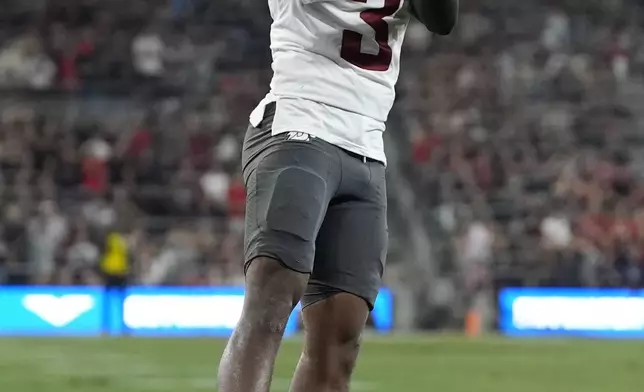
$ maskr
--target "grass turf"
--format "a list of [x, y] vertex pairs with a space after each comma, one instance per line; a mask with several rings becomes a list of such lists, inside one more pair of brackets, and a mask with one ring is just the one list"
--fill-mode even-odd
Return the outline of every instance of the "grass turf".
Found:
[[[352, 391], [359, 392], [560, 392], [633, 392], [641, 389], [644, 382], [644, 342], [632, 341], [545, 340], [511, 340], [498, 337], [477, 339], [446, 336], [407, 336], [403, 337], [377, 337], [365, 339]], [[220, 340], [198, 339], [32, 339], [2, 338], [0, 342], [0, 383], [2, 391], [21, 392], [75, 392], [214, 391], [217, 360], [225, 342]], [[273, 392], [287, 391], [289, 379], [298, 357], [300, 342], [294, 340], [285, 342], [278, 361]]]

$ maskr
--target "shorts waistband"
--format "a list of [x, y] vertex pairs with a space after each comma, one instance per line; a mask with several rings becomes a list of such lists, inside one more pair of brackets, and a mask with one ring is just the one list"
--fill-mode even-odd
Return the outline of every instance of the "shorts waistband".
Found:
[[362, 161], [363, 163], [372, 162], [379, 162], [379, 161], [362, 155], [343, 149], [348, 155], [352, 157]]

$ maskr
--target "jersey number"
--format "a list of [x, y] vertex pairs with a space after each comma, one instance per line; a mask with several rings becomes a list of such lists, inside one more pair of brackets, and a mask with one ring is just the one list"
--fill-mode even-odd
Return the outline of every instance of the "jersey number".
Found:
[[[341, 58], [358, 67], [366, 70], [375, 71], [387, 71], [391, 65], [392, 57], [392, 49], [389, 43], [389, 27], [384, 18], [393, 15], [399, 8], [402, 0], [385, 0], [385, 4], [382, 8], [366, 10], [360, 13], [360, 18], [373, 29], [375, 33], [375, 40], [378, 45], [378, 54], [369, 54], [361, 51], [361, 46], [363, 35], [357, 32], [349, 30], [343, 30], [341, 53]], [[366, 4], [368, 0], [352, 0]]]

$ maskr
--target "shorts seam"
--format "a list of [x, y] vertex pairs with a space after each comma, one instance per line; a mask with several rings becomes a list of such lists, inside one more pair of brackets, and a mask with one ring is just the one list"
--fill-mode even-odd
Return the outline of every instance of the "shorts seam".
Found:
[[[340, 177], [336, 188], [335, 191], [329, 200], [329, 202], [333, 199], [339, 194], [342, 187], [343, 179], [343, 175], [344, 167], [341, 154], [340, 153], [340, 148], [337, 146], [329, 143], [330, 145], [334, 147], [334, 151], [338, 160], [339, 170]], [[329, 171], [328, 175], [329, 179], [331, 177], [332, 163], [329, 167]]]
[[254, 202], [254, 222], [255, 230], [260, 230], [261, 228], [259, 219], [259, 201], [260, 197], [259, 192], [259, 188], [257, 176], [257, 172], [259, 171], [259, 165], [264, 158], [265, 157], [256, 157], [260, 159], [257, 165], [253, 168], [253, 172], [250, 174], [252, 175], [255, 188], [254, 197], [253, 196]]

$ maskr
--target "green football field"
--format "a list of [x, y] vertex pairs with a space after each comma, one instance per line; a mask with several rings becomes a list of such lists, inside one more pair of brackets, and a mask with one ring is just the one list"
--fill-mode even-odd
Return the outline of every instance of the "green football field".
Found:
[[[624, 341], [548, 340], [511, 340], [498, 337], [478, 339], [438, 336], [407, 336], [403, 337], [366, 337], [352, 390], [356, 392], [560, 392], [632, 392], [644, 390], [644, 342]], [[223, 348], [224, 341], [204, 339], [185, 340], [151, 339], [24, 339], [0, 338], [0, 391], [23, 392], [75, 392], [214, 391], [217, 360]], [[300, 342], [293, 339], [285, 343], [280, 356], [273, 391], [278, 392], [287, 391], [290, 375], [296, 363]]]

